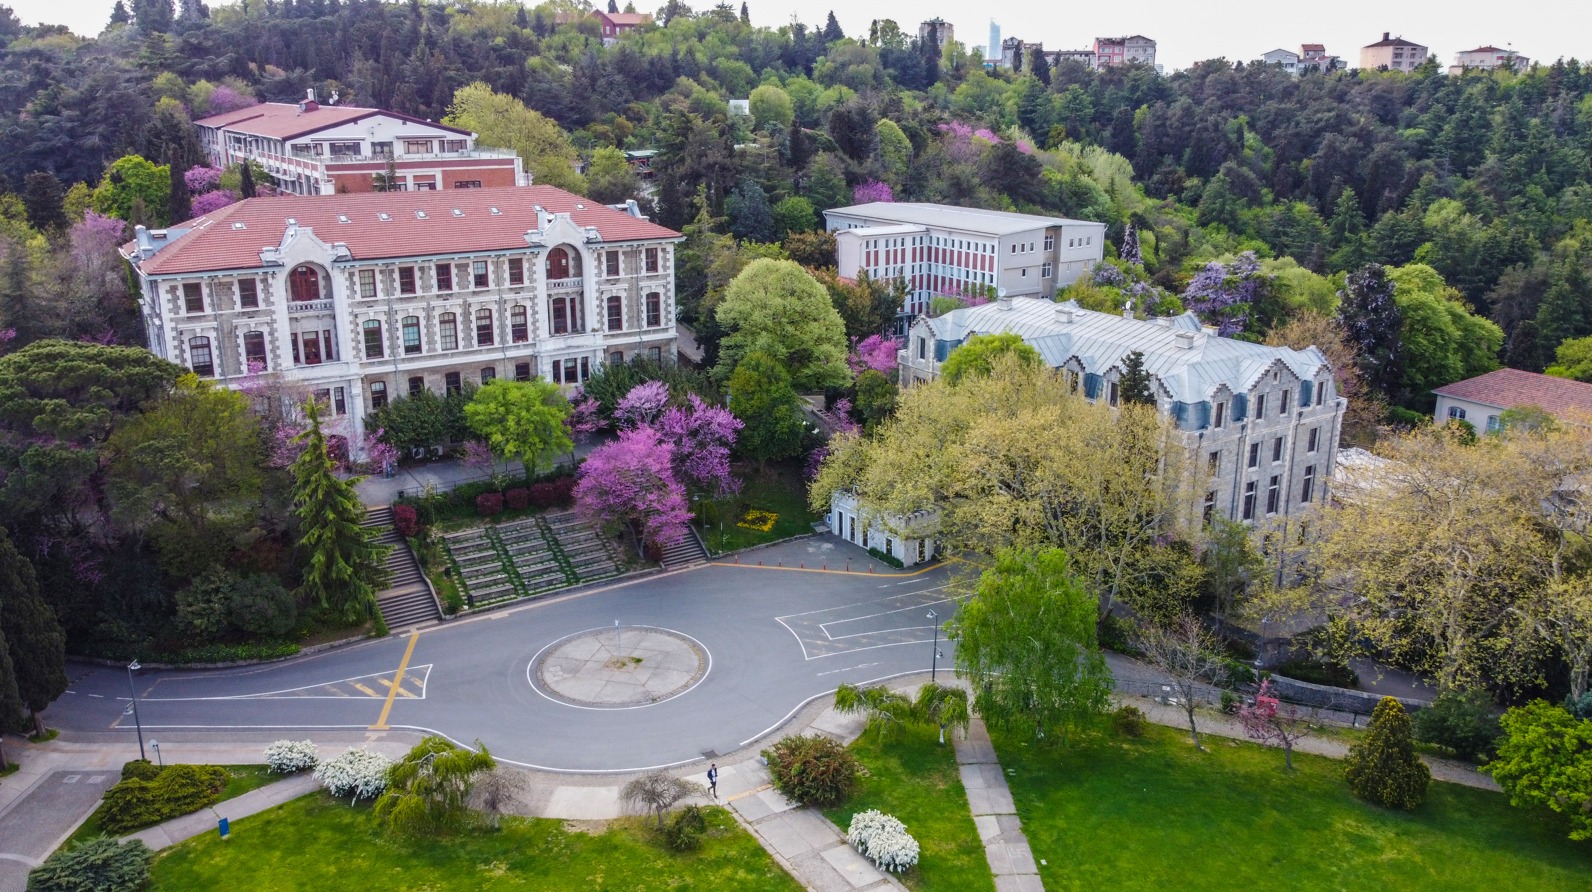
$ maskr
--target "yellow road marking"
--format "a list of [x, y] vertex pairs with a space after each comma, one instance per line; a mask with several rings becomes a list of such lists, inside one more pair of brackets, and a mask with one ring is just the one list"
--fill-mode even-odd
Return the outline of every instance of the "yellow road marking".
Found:
[[380, 697], [381, 695], [371, 688], [358, 682], [350, 682], [349, 684], [357, 690], [370, 697]]
[[415, 696], [399, 685], [395, 686], [393, 682], [383, 677], [377, 678], [381, 684], [389, 688], [395, 688], [399, 696], [412, 698]]
[[864, 576], [881, 579], [906, 578], [917, 576], [939, 568], [939, 565], [933, 565], [917, 571], [902, 573], [893, 572], [889, 573], [871, 573], [862, 571], [780, 566], [769, 566], [718, 562], [708, 565], [715, 567], [763, 570], [778, 570], [796, 572], [823, 573], [831, 574]]
[[[395, 699], [398, 693], [398, 686], [392, 685], [388, 691], [386, 700], [376, 723], [369, 726], [369, 730], [388, 730], [387, 721]], [[412, 632], [406, 649], [395, 676], [401, 678], [406, 671], [420, 634], [419, 632]]]

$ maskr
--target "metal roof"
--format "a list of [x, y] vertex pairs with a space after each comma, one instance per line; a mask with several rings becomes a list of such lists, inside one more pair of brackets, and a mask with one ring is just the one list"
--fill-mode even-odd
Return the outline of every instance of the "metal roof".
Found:
[[1142, 320], [1082, 309], [1074, 302], [1055, 303], [1041, 298], [1016, 298], [958, 310], [925, 321], [937, 340], [960, 342], [973, 334], [1015, 332], [1038, 351], [1048, 365], [1059, 368], [1073, 359], [1086, 373], [1103, 374], [1116, 367], [1129, 352], [1143, 352], [1146, 369], [1160, 381], [1165, 397], [1191, 404], [1207, 401], [1224, 385], [1232, 392], [1245, 392], [1279, 362], [1302, 380], [1312, 379], [1329, 363], [1318, 347], [1297, 350], [1220, 337], [1207, 331], [1192, 312], [1177, 317]]
[[824, 213], [861, 217], [890, 223], [919, 225], [976, 232], [992, 236], [1007, 235], [1060, 225], [1080, 225], [1105, 226], [1096, 222], [930, 203], [875, 202], [832, 209]]

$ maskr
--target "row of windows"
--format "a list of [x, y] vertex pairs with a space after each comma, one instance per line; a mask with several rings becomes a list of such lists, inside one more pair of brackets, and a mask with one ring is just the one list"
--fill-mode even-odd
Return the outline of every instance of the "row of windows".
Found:
[[[550, 364], [553, 382], [568, 384], [583, 383], [591, 377], [591, 365], [589, 357], [552, 360]], [[386, 381], [378, 381], [370, 383], [370, 409], [375, 410], [387, 406], [389, 396]], [[461, 393], [463, 387], [462, 372], [449, 372], [444, 375], [444, 389], [447, 394]], [[527, 382], [533, 378], [531, 362], [519, 362], [514, 365], [514, 381]], [[425, 378], [421, 376], [412, 376], [407, 379], [408, 396], [416, 396], [425, 390]], [[487, 366], [480, 369], [479, 378], [483, 386], [497, 377], [496, 366]], [[618, 365], [624, 363], [624, 353], [615, 351], [609, 358], [610, 364]], [[661, 361], [661, 347], [651, 347], [648, 355], [655, 362]]]
[[[550, 298], [550, 334], [561, 335], [585, 331], [583, 302], [576, 296]], [[386, 342], [381, 320], [371, 319], [361, 323], [366, 359], [384, 359]], [[437, 318], [438, 350], [448, 351], [460, 349], [458, 314], [442, 313]], [[418, 316], [405, 316], [399, 321], [403, 355], [422, 354], [421, 320]], [[490, 346], [495, 343], [495, 314], [489, 307], [474, 311], [475, 347]], [[529, 339], [528, 312], [525, 306], [514, 306], [509, 309], [509, 343], [526, 343]], [[624, 314], [623, 298], [612, 294], [606, 301], [606, 322], [608, 331], [623, 331]], [[646, 327], [662, 326], [662, 298], [659, 292], [650, 292], [645, 297]]]
[[[1259, 467], [1262, 443], [1258, 441], [1249, 444], [1246, 467], [1252, 469]], [[1272, 440], [1270, 452], [1272, 463], [1280, 463], [1284, 457], [1285, 437], [1277, 437]], [[1307, 454], [1315, 454], [1320, 448], [1320, 427], [1308, 430], [1306, 449]], [[1207, 469], [1210, 474], [1215, 475], [1221, 473], [1221, 450], [1208, 452]]]
[[[1277, 514], [1281, 507], [1282, 494], [1281, 475], [1272, 475], [1268, 481], [1266, 493], [1265, 514], [1269, 516]], [[1255, 520], [1258, 491], [1258, 481], [1252, 480], [1245, 483], [1241, 514], [1241, 518], [1245, 521]], [[1305, 467], [1302, 477], [1300, 496], [1300, 503], [1308, 503], [1313, 501], [1316, 469], [1313, 464]], [[1208, 521], [1214, 509], [1216, 493], [1212, 491], [1207, 494], [1205, 505], [1205, 516]]]
[[[1292, 389], [1284, 388], [1279, 392], [1277, 417], [1286, 416], [1291, 409]], [[1216, 403], [1211, 428], [1222, 428], [1227, 420], [1227, 401]], [[1255, 396], [1253, 417], [1258, 420], [1266, 417], [1268, 394], [1262, 393]], [[1315, 405], [1320, 405], [1324, 402], [1326, 381], [1316, 382]], [[1280, 373], [1274, 372], [1274, 381], [1278, 379]]]
[[[251, 374], [269, 370], [268, 352], [264, 332], [251, 331], [243, 334], [242, 339], [246, 367]], [[210, 337], [199, 336], [188, 339], [190, 366], [195, 373], [202, 377], [215, 377], [214, 356]]]
[[[1464, 408], [1456, 406], [1450, 406], [1448, 410], [1448, 417], [1452, 420], [1466, 421], [1467, 417], [1467, 413]], [[1487, 415], [1486, 428], [1486, 432], [1490, 433], [1498, 431], [1501, 426], [1498, 414]]]
[[[324, 298], [321, 272], [315, 266], [301, 265], [290, 271], [288, 278], [289, 299], [294, 302], [320, 301]], [[558, 281], [579, 275], [578, 257], [573, 264], [565, 249], [559, 247], [549, 254], [547, 261], [548, 280]], [[203, 287], [200, 283], [184, 283], [183, 290], [185, 311], [189, 314], [200, 314], [206, 311]], [[397, 269], [398, 294], [404, 297], [419, 294], [417, 265], [405, 265]], [[240, 309], [253, 309], [259, 307], [258, 284], [255, 278], [236, 279]], [[469, 261], [468, 286], [474, 289], [491, 288], [490, 264], [485, 260]], [[455, 291], [454, 263], [437, 263], [432, 266], [438, 293]], [[357, 293], [360, 298], [371, 299], [378, 297], [376, 269], [357, 270]], [[507, 286], [524, 286], [526, 279], [524, 258], [514, 257], [507, 261]], [[605, 273], [610, 277], [620, 276], [620, 251], [605, 251]], [[651, 247], [643, 251], [645, 272], [655, 273], [660, 270], [659, 248]]]

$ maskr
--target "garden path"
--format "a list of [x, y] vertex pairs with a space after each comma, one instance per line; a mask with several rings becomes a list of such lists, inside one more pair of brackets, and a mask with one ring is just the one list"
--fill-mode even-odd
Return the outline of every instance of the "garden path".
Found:
[[952, 735], [962, 781], [998, 892], [1044, 892], [1033, 853], [1023, 832], [1007, 782], [982, 719], [974, 717], [964, 735]]

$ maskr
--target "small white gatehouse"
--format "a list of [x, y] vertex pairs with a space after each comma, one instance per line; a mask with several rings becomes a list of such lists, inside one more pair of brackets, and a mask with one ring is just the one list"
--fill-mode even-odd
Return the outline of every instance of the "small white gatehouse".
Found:
[[832, 494], [829, 521], [832, 534], [865, 549], [873, 549], [900, 561], [904, 568], [928, 561], [936, 555], [937, 541], [933, 538], [938, 526], [938, 514], [930, 510], [919, 511], [904, 517], [878, 514], [862, 505], [857, 494], [850, 490], [837, 490]]

